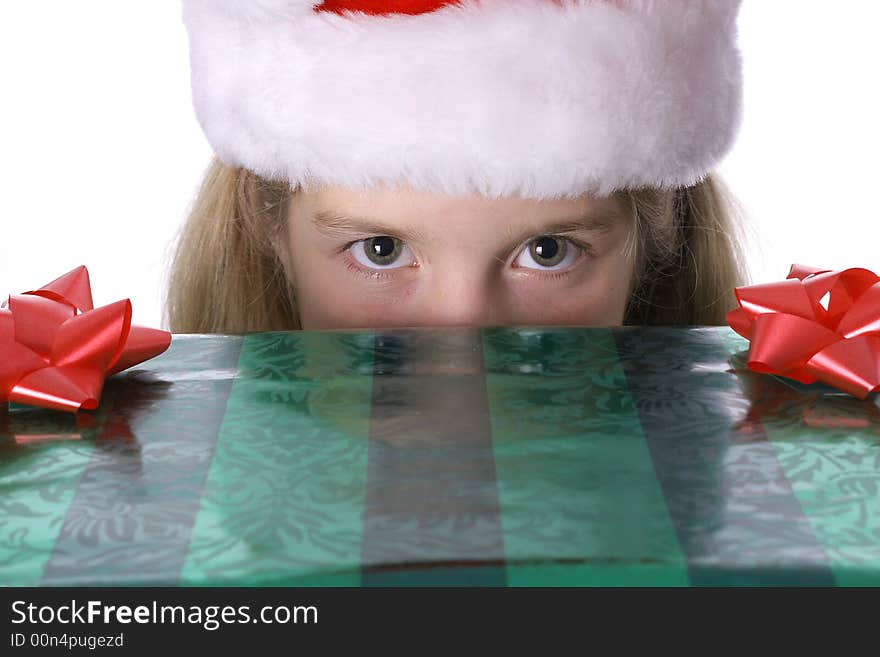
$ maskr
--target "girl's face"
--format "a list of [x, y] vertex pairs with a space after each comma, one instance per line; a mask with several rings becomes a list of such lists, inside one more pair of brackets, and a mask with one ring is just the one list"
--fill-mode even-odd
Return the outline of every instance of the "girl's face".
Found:
[[632, 226], [631, 217], [616, 199], [587, 197], [547, 201], [516, 198], [453, 197], [396, 189], [377, 188], [363, 193], [333, 186], [294, 194], [290, 202], [288, 232], [292, 274], [303, 329], [364, 328], [435, 326], [566, 325], [622, 325], [634, 267], [626, 246]]

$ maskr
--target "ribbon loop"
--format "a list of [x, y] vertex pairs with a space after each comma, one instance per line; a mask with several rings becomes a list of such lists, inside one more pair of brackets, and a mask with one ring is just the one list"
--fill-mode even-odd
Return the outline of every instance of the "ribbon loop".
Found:
[[25, 293], [41, 296], [70, 305], [82, 313], [93, 310], [93, 303], [90, 285], [90, 279], [86, 266], [81, 266], [43, 286], [38, 290]]
[[9, 308], [14, 317], [15, 335], [16, 341], [39, 353], [46, 353], [50, 351], [54, 334], [63, 323], [74, 316], [74, 310], [71, 306], [34, 295], [25, 294], [9, 296]]

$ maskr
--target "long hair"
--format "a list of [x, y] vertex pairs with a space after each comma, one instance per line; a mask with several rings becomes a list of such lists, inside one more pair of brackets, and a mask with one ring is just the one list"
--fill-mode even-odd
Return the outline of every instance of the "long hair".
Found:
[[[211, 161], [177, 240], [169, 272], [165, 323], [173, 333], [241, 333], [301, 329], [288, 255], [287, 221], [289, 201], [293, 193], [286, 182], [269, 182], [243, 168], [227, 165], [215, 156]], [[617, 192], [619, 200], [631, 208], [634, 228], [630, 244], [636, 269], [624, 323], [640, 325], [722, 325], [725, 313], [736, 306], [732, 288], [745, 283], [736, 201], [714, 173], [693, 186], [671, 190], [640, 189]]]
[[624, 325], [724, 325], [726, 313], [737, 306], [733, 288], [747, 283], [747, 270], [743, 250], [743, 213], [739, 204], [717, 174], [711, 174], [697, 184], [673, 190], [642, 189], [622, 192], [623, 199], [630, 207], [634, 221], [633, 239], [636, 251], [634, 279]]
[[287, 259], [278, 257], [287, 248], [285, 231], [289, 191], [287, 183], [269, 182], [245, 169], [227, 165], [215, 156], [210, 163], [177, 239], [169, 274], [165, 309], [167, 325], [173, 333], [243, 333], [300, 328], [294, 293], [286, 267]]

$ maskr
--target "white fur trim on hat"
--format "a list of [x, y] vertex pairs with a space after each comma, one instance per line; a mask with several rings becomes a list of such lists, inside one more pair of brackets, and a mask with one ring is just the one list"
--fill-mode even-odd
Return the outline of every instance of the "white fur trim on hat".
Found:
[[307, 12], [312, 13], [314, 7], [322, 3], [311, 0], [212, 0], [216, 5], [231, 17], [237, 17], [249, 21], [264, 21], [282, 19], [292, 19]]
[[420, 15], [317, 12], [304, 0], [183, 0], [185, 23], [189, 31], [194, 107], [204, 132], [219, 158], [272, 180], [288, 180], [292, 187], [335, 184], [361, 190], [381, 183], [449, 194], [555, 198], [644, 186], [669, 187], [693, 184], [706, 175], [730, 149], [741, 120], [741, 59], [736, 43], [736, 17], [741, 0], [466, 0]]

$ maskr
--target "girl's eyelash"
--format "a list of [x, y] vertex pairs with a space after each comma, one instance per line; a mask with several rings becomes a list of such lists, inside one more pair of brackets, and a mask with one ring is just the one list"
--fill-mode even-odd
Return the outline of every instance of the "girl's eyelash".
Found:
[[386, 278], [393, 275], [387, 272], [394, 270], [367, 270], [347, 258], [345, 260], [346, 267], [350, 270], [368, 279], [379, 279]]
[[[394, 270], [398, 268], [368, 270], [359, 265], [346, 256], [345, 261], [346, 266], [349, 270], [366, 278], [374, 280], [388, 278], [394, 275]], [[563, 235], [542, 235], [538, 237], [548, 236], [566, 240], [581, 251], [584, 255], [591, 256], [594, 252], [591, 246], [587, 244]], [[551, 279], [560, 279], [568, 275], [573, 271], [574, 267], [572, 267], [560, 272], [553, 271], [541, 272], [535, 270], [539, 276]], [[369, 238], [365, 238], [349, 242], [340, 249], [340, 253], [346, 253], [352, 246]], [[525, 243], [528, 244], [538, 238], [537, 237]]]

